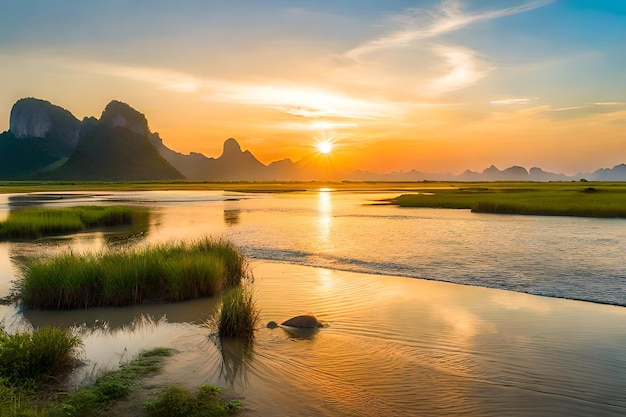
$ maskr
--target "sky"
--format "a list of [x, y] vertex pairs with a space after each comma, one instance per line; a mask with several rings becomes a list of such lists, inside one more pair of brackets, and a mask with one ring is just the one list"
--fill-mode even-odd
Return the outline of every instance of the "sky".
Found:
[[0, 116], [0, 131], [8, 130], [10, 109], [20, 97], [42, 98], [71, 111], [78, 118], [100, 115], [109, 100], [122, 100], [146, 115], [151, 131], [158, 132], [167, 146], [181, 153], [201, 152], [210, 157], [220, 156], [225, 139], [232, 137], [265, 164], [285, 158], [307, 161], [317, 154], [316, 142], [329, 141], [335, 145], [327, 157], [338, 172], [357, 170], [383, 172], [415, 170], [438, 173], [460, 173], [467, 169], [481, 171], [493, 164], [501, 169], [513, 166], [535, 167], [572, 175], [626, 162], [626, 0], [243, 0], [118, 0], [96, 1], [57, 0], [3, 0], [0, 12]]

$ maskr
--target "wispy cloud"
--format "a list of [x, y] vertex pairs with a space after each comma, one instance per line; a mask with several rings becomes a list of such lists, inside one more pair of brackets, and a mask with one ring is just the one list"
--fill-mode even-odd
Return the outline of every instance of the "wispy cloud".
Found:
[[529, 103], [532, 101], [537, 99], [537, 97], [532, 97], [534, 98], [515, 98], [499, 99], [490, 101], [490, 104], [497, 105], [524, 105]]
[[474, 84], [484, 77], [491, 71], [491, 67], [482, 60], [478, 58], [475, 51], [465, 48], [457, 46], [439, 46], [432, 49], [435, 53], [442, 57], [445, 63], [444, 75], [432, 81], [428, 87], [429, 93], [437, 95], [467, 87]]
[[212, 77], [199, 77], [187, 73], [161, 68], [122, 65], [99, 62], [64, 61], [63, 65], [76, 70], [129, 79], [152, 84], [157, 88], [171, 90], [176, 92], [197, 94], [203, 101], [228, 102], [274, 109], [293, 116], [313, 119], [324, 118], [361, 119], [370, 119], [390, 117], [398, 114], [398, 106], [392, 102], [358, 97], [333, 89], [326, 89], [315, 86], [270, 80], [260, 83], [246, 81], [228, 80]]
[[538, 114], [554, 119], [570, 119], [615, 113], [623, 113], [625, 110], [626, 102], [596, 102], [594, 103], [559, 107], [547, 106], [540, 112]]
[[395, 25], [400, 27], [387, 34], [366, 42], [348, 51], [344, 55], [355, 60], [362, 56], [378, 50], [406, 46], [417, 40], [430, 38], [460, 29], [476, 22], [492, 20], [530, 11], [548, 5], [555, 0], [539, 0], [526, 3], [513, 7], [476, 13], [466, 13], [463, 9], [463, 3], [458, 0], [444, 0], [434, 13], [423, 9], [409, 9], [402, 14], [394, 17], [393, 21]]

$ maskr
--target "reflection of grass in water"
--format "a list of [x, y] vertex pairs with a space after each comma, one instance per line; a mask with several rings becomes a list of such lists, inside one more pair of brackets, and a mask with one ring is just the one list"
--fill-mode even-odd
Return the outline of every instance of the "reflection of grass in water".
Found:
[[215, 370], [214, 376], [224, 381], [227, 385], [231, 387], [238, 383], [246, 387], [249, 383], [248, 368], [249, 364], [252, 360], [254, 352], [254, 340], [245, 338], [221, 338], [217, 332], [209, 336], [209, 340], [213, 343], [220, 354], [219, 368]]
[[47, 259], [35, 260], [24, 268], [22, 277], [17, 284], [18, 299], [28, 307], [41, 309], [52, 308], [57, 309], [84, 308], [100, 306], [120, 306], [152, 301], [172, 302], [214, 295], [225, 286], [233, 286], [248, 276], [247, 260], [231, 243], [220, 239], [204, 238], [188, 243], [167, 243], [148, 247], [79, 255], [70, 252]]
[[136, 208], [123, 206], [79, 206], [77, 207], [55, 208], [47, 208], [12, 210], [5, 221], [0, 222], [0, 239], [31, 239], [50, 235], [72, 233], [88, 229], [100, 227], [109, 227], [123, 225], [129, 225], [146, 217], [147, 211]]
[[454, 188], [442, 190], [435, 190], [431, 193], [405, 194], [393, 199], [390, 203], [403, 207], [421, 207], [470, 209], [474, 212], [487, 213], [592, 217], [626, 217], [626, 188], [623, 184], [603, 183], [573, 183], [542, 184], [530, 183], [485, 183], [478, 187]]

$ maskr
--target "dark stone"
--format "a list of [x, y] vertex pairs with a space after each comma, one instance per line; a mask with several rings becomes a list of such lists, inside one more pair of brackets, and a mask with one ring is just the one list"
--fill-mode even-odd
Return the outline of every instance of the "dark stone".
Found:
[[301, 315], [292, 318], [282, 323], [281, 325], [286, 326], [298, 328], [320, 328], [324, 325], [313, 315]]

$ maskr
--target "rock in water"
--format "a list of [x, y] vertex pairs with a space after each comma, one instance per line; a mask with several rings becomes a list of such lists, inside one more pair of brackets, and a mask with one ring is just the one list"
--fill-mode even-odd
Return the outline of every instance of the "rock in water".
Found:
[[320, 328], [324, 325], [313, 315], [301, 315], [292, 318], [282, 323], [281, 325], [286, 326], [298, 328]]

